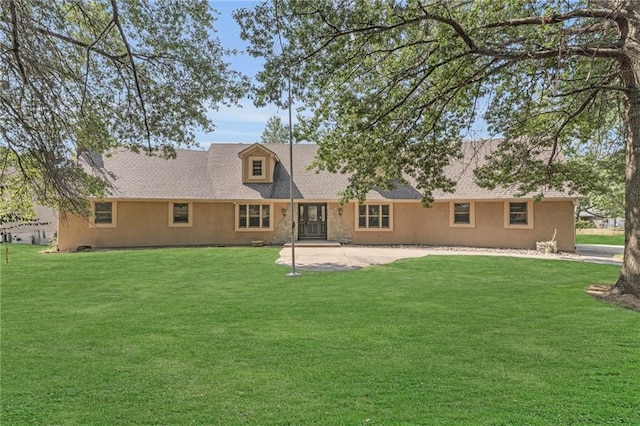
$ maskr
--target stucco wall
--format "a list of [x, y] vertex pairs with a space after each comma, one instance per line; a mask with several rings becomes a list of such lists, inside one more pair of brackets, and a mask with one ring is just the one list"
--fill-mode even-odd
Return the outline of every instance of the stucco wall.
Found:
[[[361, 244], [410, 244], [451, 245], [535, 249], [535, 242], [549, 240], [557, 228], [558, 250], [573, 251], [575, 242], [573, 218], [573, 205], [571, 201], [545, 201], [534, 203], [533, 229], [508, 229], [504, 227], [504, 202], [475, 202], [475, 228], [458, 228], [449, 226], [449, 213], [450, 203], [446, 202], [436, 203], [430, 208], [423, 208], [419, 202], [393, 203], [393, 231], [356, 231], [356, 203], [348, 203], [342, 207], [342, 214], [338, 214], [337, 203], [328, 203], [328, 238]], [[65, 251], [84, 245], [95, 247], [127, 247], [201, 245], [249, 245], [254, 240], [262, 240], [266, 244], [279, 243], [290, 240], [289, 211], [284, 217], [281, 210], [289, 208], [287, 203], [273, 203], [271, 215], [273, 229], [269, 231], [235, 231], [235, 205], [231, 202], [193, 202], [193, 225], [189, 227], [168, 227], [169, 202], [120, 201], [117, 207], [117, 228], [92, 228], [87, 219], [70, 216], [59, 222], [58, 239], [59, 249]]]
[[[357, 244], [408, 244], [453, 245], [483, 247], [518, 248], [535, 249], [536, 241], [549, 241], [557, 228], [556, 238], [559, 251], [575, 251], [574, 210], [572, 201], [548, 201], [534, 202], [533, 229], [509, 229], [504, 227], [504, 202], [475, 202], [475, 228], [451, 227], [449, 223], [449, 202], [435, 202], [431, 208], [424, 208], [418, 203], [395, 203], [393, 207], [393, 231], [353, 231], [353, 242]], [[355, 226], [355, 205], [351, 204], [344, 208], [343, 217]]]
[[[70, 215], [64, 220], [60, 220], [58, 227], [58, 248], [63, 251], [73, 250], [82, 245], [99, 248], [114, 247], [139, 247], [197, 245], [249, 245], [254, 240], [261, 240], [270, 245], [275, 231], [235, 231], [235, 205], [231, 202], [223, 203], [193, 202], [193, 222], [191, 227], [169, 227], [169, 202], [119, 201], [117, 205], [117, 226], [113, 228], [99, 228], [91, 227], [88, 219]], [[274, 230], [282, 219], [281, 206], [274, 203], [271, 215]]]

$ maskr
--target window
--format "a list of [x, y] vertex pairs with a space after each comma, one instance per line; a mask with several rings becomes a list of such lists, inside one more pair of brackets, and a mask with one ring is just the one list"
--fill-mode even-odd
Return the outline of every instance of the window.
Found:
[[256, 181], [259, 180], [265, 180], [267, 172], [266, 169], [266, 159], [261, 156], [253, 156], [248, 158], [248, 161], [246, 165], [248, 168], [247, 172], [248, 174], [247, 179]]
[[107, 202], [93, 202], [93, 222], [91, 223], [92, 227], [116, 227], [117, 223], [117, 203], [112, 201]]
[[189, 211], [187, 203], [173, 203], [173, 223], [189, 223]]
[[113, 220], [112, 211], [112, 202], [95, 202], [95, 212], [94, 219], [96, 224], [111, 224]]
[[528, 223], [527, 210], [527, 203], [509, 203], [509, 225], [525, 225]]
[[271, 230], [270, 209], [270, 204], [237, 204], [237, 225], [236, 230], [244, 230], [248, 229], [257, 230]]
[[470, 203], [454, 203], [454, 223], [459, 224], [470, 224]]
[[455, 202], [450, 204], [450, 227], [475, 227], [475, 203], [471, 202], [455, 203]]
[[391, 205], [387, 204], [367, 204], [367, 205], [358, 205], [358, 218], [357, 227], [364, 230], [368, 229], [391, 230]]
[[252, 176], [256, 177], [260, 177], [263, 176], [263, 164], [262, 160], [252, 160]]
[[533, 212], [532, 203], [530, 202], [509, 202], [505, 203], [505, 227], [510, 228], [529, 229], [533, 229]]
[[192, 203], [186, 202], [173, 202], [169, 204], [169, 227], [188, 227], [192, 226], [192, 215], [193, 217], [192, 208], [193, 210]]

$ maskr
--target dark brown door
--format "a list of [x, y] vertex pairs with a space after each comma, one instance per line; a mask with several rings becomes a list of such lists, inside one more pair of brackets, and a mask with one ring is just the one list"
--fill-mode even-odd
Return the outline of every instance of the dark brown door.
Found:
[[327, 239], [327, 204], [310, 204], [299, 204], [299, 239]]

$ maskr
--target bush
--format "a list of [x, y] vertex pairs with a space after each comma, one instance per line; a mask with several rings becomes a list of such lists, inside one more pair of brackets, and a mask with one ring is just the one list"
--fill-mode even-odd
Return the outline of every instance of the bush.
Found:
[[589, 229], [596, 228], [596, 226], [593, 222], [586, 220], [580, 220], [576, 222], [576, 229]]

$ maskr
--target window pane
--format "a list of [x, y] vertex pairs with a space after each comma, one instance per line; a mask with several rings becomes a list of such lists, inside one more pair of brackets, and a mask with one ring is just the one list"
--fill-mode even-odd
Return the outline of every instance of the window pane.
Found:
[[527, 217], [526, 215], [518, 214], [513, 214], [511, 215], [510, 216], [510, 224], [521, 224], [526, 225], [527, 223]]
[[470, 224], [470, 215], [467, 213], [455, 213], [454, 218], [454, 223], [459, 224]]
[[249, 205], [249, 227], [260, 227], [260, 205]]
[[269, 227], [270, 221], [270, 206], [268, 205], [263, 205], [262, 208], [262, 227], [267, 228]]
[[526, 225], [528, 221], [527, 208], [527, 203], [510, 203], [510, 216], [509, 218], [510, 224]]
[[454, 224], [470, 224], [470, 203], [454, 203]]
[[317, 207], [318, 206], [307, 206], [307, 213], [308, 215], [306, 219], [309, 221], [315, 222], [318, 220]]
[[173, 223], [188, 223], [189, 219], [188, 204], [186, 203], [173, 203]]
[[262, 176], [262, 160], [253, 160], [252, 163], [252, 176]]
[[239, 205], [239, 221], [238, 226], [241, 227], [247, 227], [247, 206], [245, 205]]
[[366, 206], [360, 205], [358, 208], [359, 219], [358, 223], [360, 228], [366, 228]]
[[469, 213], [470, 211], [470, 204], [468, 203], [455, 203], [454, 205], [454, 209], [455, 213]]
[[526, 213], [527, 211], [527, 203], [510, 203], [510, 213]]
[[112, 202], [95, 202], [95, 213], [94, 222], [97, 224], [112, 224]]
[[381, 208], [381, 227], [384, 228], [389, 228], [390, 226], [390, 206], [388, 205], [382, 205]]
[[380, 206], [378, 205], [369, 205], [368, 208], [368, 227], [373, 228], [378, 228], [379, 226], [379, 220]]

